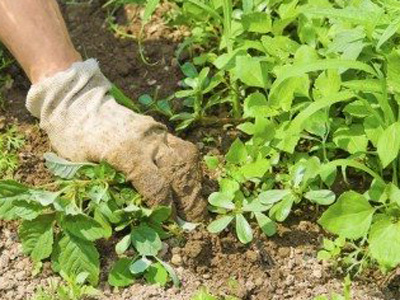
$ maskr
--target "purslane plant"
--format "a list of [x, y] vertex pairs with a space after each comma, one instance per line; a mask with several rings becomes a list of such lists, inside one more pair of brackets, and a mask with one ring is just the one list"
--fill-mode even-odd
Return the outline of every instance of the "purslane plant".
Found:
[[[12, 180], [0, 180], [0, 218], [6, 220], [22, 220], [19, 233], [24, 253], [29, 254], [35, 265], [35, 272], [39, 271], [43, 260], [51, 259], [53, 269], [70, 279], [85, 277], [85, 281], [93, 285], [98, 285], [100, 269], [100, 255], [96, 245], [96, 241], [109, 238], [116, 232], [126, 232], [126, 234], [116, 246], [116, 252], [121, 257], [109, 274], [109, 284], [116, 286], [130, 285], [137, 277], [144, 276], [149, 282], [165, 285], [172, 279], [174, 284], [178, 285], [179, 281], [171, 267], [157, 256], [162, 248], [161, 239], [169, 238], [171, 230], [177, 231], [176, 225], [170, 218], [171, 211], [169, 207], [156, 207], [152, 209], [147, 208], [142, 204], [140, 195], [126, 183], [125, 178], [107, 164], [73, 163], [58, 157], [54, 153], [45, 154], [46, 165], [59, 179], [43, 186], [31, 188]], [[129, 250], [129, 255], [124, 254]]]

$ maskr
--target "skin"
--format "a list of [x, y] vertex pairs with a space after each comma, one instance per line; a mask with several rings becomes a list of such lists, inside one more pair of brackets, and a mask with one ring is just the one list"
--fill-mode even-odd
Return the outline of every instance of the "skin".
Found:
[[0, 41], [7, 47], [17, 60], [22, 67], [32, 83], [34, 84], [47, 77], [49, 77], [60, 71], [68, 69], [72, 63], [83, 60], [73, 45], [70, 38], [64, 21], [56, 0], [0, 0]]

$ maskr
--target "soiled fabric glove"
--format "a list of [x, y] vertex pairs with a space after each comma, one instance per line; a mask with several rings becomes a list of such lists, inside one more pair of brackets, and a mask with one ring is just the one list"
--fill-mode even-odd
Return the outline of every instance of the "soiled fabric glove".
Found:
[[199, 166], [198, 152], [195, 146], [168, 133], [165, 126], [157, 122], [150, 117], [138, 114], [116, 103], [115, 99], [108, 93], [111, 87], [110, 83], [101, 72], [97, 63], [93, 58], [86, 61], [74, 63], [68, 70], [59, 73], [32, 86], [28, 94], [26, 105], [29, 111], [36, 117], [40, 118], [40, 125], [47, 133], [54, 149], [62, 156], [73, 161], [88, 161], [97, 162], [105, 160], [118, 170], [126, 174], [127, 178], [144, 197], [149, 205], [173, 205], [182, 218], [192, 221], [199, 220], [205, 216], [206, 208], [206, 202], [201, 196], [201, 177]]

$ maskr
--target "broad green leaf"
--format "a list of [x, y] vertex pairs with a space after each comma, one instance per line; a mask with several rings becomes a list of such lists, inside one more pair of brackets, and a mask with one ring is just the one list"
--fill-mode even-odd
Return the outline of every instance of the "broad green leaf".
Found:
[[0, 196], [5, 197], [10, 197], [20, 195], [26, 193], [29, 189], [28, 187], [13, 180], [0, 180]]
[[267, 210], [273, 205], [263, 205], [258, 197], [254, 199], [250, 200], [249, 199], [245, 199], [243, 203], [242, 210], [246, 212], [262, 212]]
[[236, 214], [236, 232], [239, 239], [242, 243], [246, 244], [252, 241], [253, 237], [253, 233], [251, 228], [248, 222], [245, 217], [241, 214]]
[[116, 244], [115, 249], [116, 253], [119, 255], [123, 254], [126, 250], [127, 251], [130, 246], [132, 241], [131, 240], [131, 234], [129, 234], [125, 236]]
[[163, 261], [157, 257], [154, 258], [165, 268], [165, 269], [168, 273], [172, 280], [175, 287], [179, 287], [180, 286], [180, 282], [179, 279], [174, 270], [169, 264]]
[[289, 190], [270, 190], [262, 192], [261, 192], [258, 197], [260, 200], [262, 204], [267, 205], [275, 203], [282, 200], [285, 197], [291, 193], [291, 191]]
[[274, 221], [273, 221], [268, 217], [262, 213], [260, 212], [255, 212], [255, 216], [258, 223], [263, 232], [268, 236], [273, 236], [276, 232], [276, 225]]
[[129, 269], [131, 273], [137, 275], [135, 274], [143, 273], [152, 263], [151, 261], [144, 256], [135, 261], [130, 265]]
[[377, 152], [381, 161], [383, 168], [387, 167], [392, 161], [398, 157], [400, 148], [400, 122], [394, 123], [384, 130], [378, 141], [377, 148]]
[[121, 258], [115, 263], [108, 276], [108, 282], [111, 286], [120, 287], [125, 287], [131, 285], [134, 281], [134, 275], [130, 272], [129, 267], [131, 264], [132, 260], [129, 258]]
[[282, 110], [287, 111], [291, 110], [293, 100], [294, 100], [296, 95], [304, 97], [308, 97], [308, 90], [310, 85], [310, 81], [307, 75], [302, 75], [304, 76], [292, 77], [288, 78], [280, 85], [275, 89], [274, 93], [271, 93], [269, 99], [269, 103], [272, 107], [284, 109]]
[[165, 286], [168, 282], [168, 272], [160, 262], [159, 262], [152, 264], [147, 270], [144, 276], [149, 284], [157, 284], [160, 286]]
[[164, 222], [170, 218], [172, 210], [171, 211], [171, 207], [165, 206], [158, 206], [154, 208], [153, 207], [153, 211], [150, 216], [150, 220], [153, 222], [160, 223]]
[[368, 140], [363, 129], [362, 125], [356, 124], [352, 124], [354, 125], [340, 127], [334, 132], [333, 136], [333, 140], [336, 145], [340, 148], [352, 154], [362, 152], [366, 152], [368, 143]]
[[53, 153], [45, 153], [44, 158], [46, 161], [45, 165], [53, 174], [64, 179], [69, 179], [73, 178], [77, 171], [84, 166], [88, 166], [89, 165], [93, 166], [95, 164], [87, 163], [76, 163], [68, 161], [60, 157]]
[[238, 182], [232, 179], [227, 178], [223, 178], [219, 180], [220, 191], [223, 193], [230, 196], [233, 199], [236, 192], [240, 190], [240, 186]]
[[393, 50], [387, 57], [387, 80], [388, 90], [392, 93], [400, 93], [400, 50]]
[[23, 221], [19, 228], [19, 236], [21, 240], [24, 253], [26, 254], [30, 254], [34, 262], [38, 262], [49, 257], [51, 255], [53, 246], [53, 224], [55, 215], [51, 214], [43, 215], [31, 221]]
[[304, 196], [305, 198], [317, 204], [322, 205], [328, 205], [332, 204], [335, 200], [336, 196], [335, 195], [332, 191], [328, 190], [315, 190], [305, 193]]
[[162, 243], [160, 238], [156, 231], [147, 225], [145, 224], [140, 224], [139, 226], [135, 227], [132, 231], [131, 239], [134, 246], [140, 255], [149, 256], [156, 256], [162, 248]]
[[[16, 200], [18, 201], [13, 201], [8, 203], [13, 206], [9, 212], [9, 213], [12, 217], [13, 213], [14, 215], [13, 219], [22, 218], [20, 219], [28, 220], [32, 220], [39, 216], [41, 213], [43, 209], [41, 205], [37, 203], [33, 202], [28, 202], [21, 200]], [[0, 207], [1, 205], [1, 199], [0, 201]], [[0, 215], [1, 217], [1, 212]]]
[[270, 209], [269, 213], [270, 217], [274, 217], [278, 222], [283, 222], [289, 215], [293, 204], [295, 200], [295, 196], [291, 194], [290, 194], [286, 196], [285, 196], [281, 202], [277, 203]]
[[247, 160], [247, 151], [245, 146], [242, 141], [238, 138], [232, 143], [232, 144], [227, 154], [226, 155], [226, 161], [230, 163], [237, 164], [242, 164], [246, 162]]
[[[294, 55], [298, 49], [299, 49], [300, 45], [292, 39], [286, 36], [280, 36], [270, 37], [269, 35], [265, 35], [261, 37], [261, 41], [266, 53], [270, 54], [269, 55], [278, 59], [278, 61], [286, 61], [290, 55]], [[301, 58], [297, 58], [295, 62], [301, 62]]]
[[364, 63], [357, 61], [350, 60], [332, 59], [328, 59], [304, 64], [300, 64], [292, 65], [285, 66], [279, 69], [278, 77], [272, 85], [270, 93], [270, 98], [275, 93], [280, 85], [287, 79], [293, 77], [297, 77], [310, 72], [325, 70], [344, 68], [345, 69], [353, 69], [360, 70], [373, 75], [377, 75], [376, 74], [375, 70], [370, 66]]
[[371, 256], [376, 259], [380, 266], [384, 268], [385, 270], [389, 270], [397, 266], [400, 262], [400, 222], [396, 222], [391, 220], [389, 216], [385, 215], [380, 215], [377, 221], [372, 224], [368, 239], [369, 243], [369, 248]]
[[75, 276], [83, 272], [89, 273], [88, 280], [91, 285], [97, 285], [99, 279], [100, 263], [99, 258], [99, 254], [96, 248], [92, 242], [83, 240], [70, 235], [66, 235], [59, 241], [60, 248], [60, 252], [58, 260], [61, 270], [65, 272], [69, 276]]
[[220, 207], [231, 210], [235, 208], [235, 204], [233, 202], [233, 197], [231, 197], [231, 196], [221, 192], [215, 192], [210, 195], [208, 200], [211, 205], [215, 206]]
[[336, 202], [325, 211], [319, 220], [318, 223], [324, 227], [324, 229], [349, 239], [357, 239], [363, 237], [368, 231], [372, 221], [372, 217], [375, 211], [364, 196], [354, 191], [350, 191], [342, 194]]
[[96, 209], [94, 213], [94, 220], [100, 224], [102, 226], [103, 230], [103, 237], [107, 239], [108, 239], [112, 236], [113, 232], [113, 230], [110, 223], [106, 217], [106, 216], [103, 215], [99, 209]]
[[255, 118], [258, 115], [262, 115], [260, 114], [266, 115], [270, 109], [269, 109], [267, 100], [264, 94], [263, 94], [259, 92], [257, 92], [250, 94], [245, 100], [243, 106], [243, 117], [246, 118], [251, 117]]
[[227, 216], [223, 216], [213, 221], [207, 226], [207, 230], [212, 233], [218, 233], [225, 229], [231, 222], [234, 218], [234, 217], [230, 215], [225, 215]]
[[347, 113], [352, 116], [358, 118], [364, 118], [369, 116], [370, 115], [370, 111], [365, 106], [363, 102], [359, 100], [356, 100], [346, 105], [344, 109], [343, 108], [343, 112]]
[[365, 118], [363, 123], [364, 129], [365, 132], [368, 138], [375, 147], [378, 145], [378, 142], [381, 136], [383, 135], [384, 129], [382, 125], [379, 121], [375, 116], [372, 115]]
[[267, 88], [268, 76], [269, 68], [268, 63], [261, 59], [256, 57], [246, 56], [241, 55], [236, 57], [236, 62], [235, 73], [238, 78], [244, 83], [249, 86], [251, 86], [263, 88]]
[[243, 15], [241, 20], [243, 25], [244, 29], [250, 32], [263, 33], [267, 33], [271, 31], [272, 27], [272, 21], [270, 15], [264, 12], [254, 12], [252, 13]]
[[60, 194], [60, 192], [52, 192], [41, 190], [30, 190], [29, 193], [31, 199], [39, 203], [43, 206], [47, 206], [54, 203], [54, 202]]
[[270, 166], [270, 163], [268, 159], [259, 159], [254, 162], [246, 164], [241, 167], [240, 167], [239, 171], [246, 179], [259, 178], [263, 177], [265, 173], [269, 170]]
[[318, 111], [324, 108], [328, 108], [332, 105], [336, 103], [350, 100], [355, 95], [351, 92], [347, 91], [345, 92], [340, 92], [336, 94], [327, 97], [319, 100], [311, 104], [305, 109], [300, 112], [291, 122], [288, 129], [284, 131], [284, 136], [278, 147], [283, 150], [289, 153], [293, 153], [295, 147], [297, 143], [300, 138], [300, 134], [304, 127], [305, 123], [309, 117]]
[[317, 96], [317, 98], [327, 97], [334, 94], [338, 93], [340, 90], [341, 82], [341, 78], [337, 70], [330, 69], [321, 73], [316, 80], [314, 86], [316, 90], [314, 92], [314, 96]]
[[81, 214], [77, 215], [66, 215], [62, 221], [62, 225], [63, 229], [67, 230], [70, 234], [74, 236], [84, 240], [93, 241], [104, 237], [105, 235], [104, 229], [101, 224], [92, 218], [86, 215]]

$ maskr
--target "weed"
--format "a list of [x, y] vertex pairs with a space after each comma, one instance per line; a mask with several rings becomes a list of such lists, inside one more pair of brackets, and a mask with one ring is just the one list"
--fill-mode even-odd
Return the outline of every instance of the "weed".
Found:
[[39, 272], [43, 260], [51, 259], [53, 269], [67, 279], [80, 278], [85, 274], [82, 284], [86, 281], [92, 285], [97, 285], [99, 279], [100, 267], [99, 253], [96, 248], [95, 241], [110, 238], [114, 232], [125, 232], [125, 236], [116, 244], [116, 252], [120, 258], [109, 274], [109, 283], [114, 286], [125, 286], [130, 284], [138, 277], [144, 276], [148, 282], [165, 285], [172, 279], [174, 285], [178, 285], [179, 281], [173, 269], [157, 256], [162, 248], [162, 240], [170, 236], [170, 231], [176, 231], [177, 226], [170, 218], [171, 208], [162, 206], [149, 209], [142, 205], [142, 198], [125, 180], [124, 176], [117, 172], [104, 162], [98, 165], [86, 163], [73, 163], [58, 157], [53, 153], [45, 154], [46, 165], [59, 179], [39, 187], [31, 188], [11, 180], [0, 180], [0, 218], [6, 220], [22, 220], [19, 233], [24, 253], [30, 255], [35, 265], [35, 272]]
[[0, 179], [3, 179], [11, 177], [13, 173], [18, 167], [18, 154], [17, 156], [18, 150], [22, 147], [24, 143], [24, 139], [23, 134], [19, 133], [16, 126], [9, 126], [4, 132], [0, 132]]
[[45, 287], [38, 287], [34, 296], [29, 300], [82, 300], [90, 298], [91, 299], [97, 299], [101, 293], [97, 290], [91, 286], [85, 285], [84, 283], [89, 273], [81, 273], [75, 278], [71, 278], [64, 274], [63, 278], [67, 279], [65, 284], [61, 283], [57, 280], [53, 279], [48, 279], [48, 285]]
[[[279, 1], [211, 1], [191, 0], [179, 2], [181, 19], [186, 19], [193, 29], [193, 35], [185, 45], [199, 44], [208, 50], [180, 66], [185, 76], [183, 89], [175, 93], [176, 99], [182, 99], [186, 110], [173, 115], [171, 121], [178, 121], [177, 130], [201, 124], [210, 117], [215, 109], [226, 109], [230, 115], [227, 122], [235, 124], [243, 134], [233, 143], [224, 160], [207, 157], [208, 164], [223, 171], [219, 182], [220, 190], [209, 197], [211, 210], [221, 216], [209, 225], [209, 231], [218, 233], [233, 222], [239, 239], [245, 244], [252, 240], [250, 221], [254, 220], [267, 235], [273, 235], [275, 223], [285, 221], [293, 207], [307, 201], [317, 205], [330, 206], [318, 221], [325, 229], [340, 236], [353, 248], [350, 267], [362, 266], [366, 260], [378, 262], [383, 270], [389, 270], [400, 264], [399, 181], [400, 158], [399, 87], [400, 50], [397, 45], [400, 23], [397, 14], [400, 7], [391, 1]], [[331, 187], [341, 175], [346, 183], [349, 172], [371, 185], [363, 195], [351, 190], [355, 187], [347, 184], [348, 191], [339, 196], [337, 201]], [[205, 30], [194, 30], [199, 27], [208, 29], [206, 38]]]

